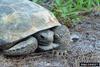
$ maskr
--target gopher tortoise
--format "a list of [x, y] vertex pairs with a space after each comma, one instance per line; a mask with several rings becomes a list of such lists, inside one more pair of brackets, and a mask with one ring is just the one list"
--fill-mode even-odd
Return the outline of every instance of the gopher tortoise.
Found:
[[69, 45], [70, 39], [70, 34], [68, 28], [65, 26], [60, 24], [52, 13], [48, 10], [35, 3], [31, 2], [27, 0], [0, 0], [0, 49], [3, 53], [5, 55], [23, 55], [28, 54], [34, 52], [38, 49], [45, 51], [51, 50], [56, 48], [60, 50], [67, 50], [67, 45]]

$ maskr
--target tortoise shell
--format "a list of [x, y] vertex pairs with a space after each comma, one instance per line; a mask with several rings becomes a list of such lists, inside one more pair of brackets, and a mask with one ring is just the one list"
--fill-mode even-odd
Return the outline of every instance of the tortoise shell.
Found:
[[10, 43], [17, 40], [22, 39], [37, 32], [47, 29], [57, 26], [61, 25], [60, 24], [55, 17], [50, 11], [39, 5], [35, 3], [31, 2], [27, 0], [0, 0], [0, 42], [3, 42], [1, 43], [5, 42]]

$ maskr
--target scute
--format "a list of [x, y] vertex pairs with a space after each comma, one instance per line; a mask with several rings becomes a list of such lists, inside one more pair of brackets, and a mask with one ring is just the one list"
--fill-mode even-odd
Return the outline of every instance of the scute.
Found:
[[[5, 26], [6, 24], [6, 29], [10, 31], [18, 33], [17, 32], [23, 33], [21, 32], [25, 32], [32, 28], [32, 23], [31, 19], [29, 15], [24, 13], [15, 13], [11, 15], [6, 19], [8, 20], [4, 22], [6, 22]], [[10, 20], [9, 21], [9, 19], [10, 19]]]
[[[59, 26], [60, 24], [55, 17], [51, 12], [35, 3], [29, 2], [31, 1], [23, 2], [23, 1], [21, 2], [16, 4], [12, 4], [8, 6], [9, 7], [15, 10], [15, 11], [8, 10], [8, 12], [4, 9], [6, 9], [6, 7], [4, 7], [1, 9], [0, 10], [1, 14], [3, 9], [6, 15], [4, 15], [1, 17], [0, 18], [0, 39], [1, 39], [6, 42], [12, 42], [26, 37], [42, 30], [48, 29], [53, 27], [55, 26]], [[7, 0], [3, 0], [5, 1]], [[9, 0], [11, 1], [13, 0]], [[1, 2], [0, 4], [2, 4]], [[7, 8], [8, 9], [10, 8]]]
[[[12, 5], [15, 10], [18, 11], [25, 12], [25, 11], [31, 14], [32, 12], [36, 12], [37, 11], [36, 7], [31, 7], [29, 3], [18, 3], [14, 5]], [[30, 11], [30, 9], [31, 9], [31, 10]]]
[[2, 17], [13, 13], [15, 11], [13, 9], [8, 6], [2, 6], [4, 5], [0, 6], [0, 17]]
[[0, 3], [3, 4], [7, 4], [16, 3], [28, 1], [29, 0], [0, 0]]

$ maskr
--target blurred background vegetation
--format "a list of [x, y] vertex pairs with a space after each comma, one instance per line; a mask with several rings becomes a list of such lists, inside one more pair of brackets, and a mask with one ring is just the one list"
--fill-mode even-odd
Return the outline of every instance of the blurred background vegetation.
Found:
[[53, 12], [57, 18], [61, 23], [65, 24], [70, 27], [70, 26], [78, 24], [76, 23], [79, 22], [82, 18], [83, 17], [78, 15], [81, 13], [83, 13], [87, 12], [87, 13], [91, 12], [94, 7], [100, 8], [100, 0], [32, 0], [32, 1], [37, 3], [45, 7]]

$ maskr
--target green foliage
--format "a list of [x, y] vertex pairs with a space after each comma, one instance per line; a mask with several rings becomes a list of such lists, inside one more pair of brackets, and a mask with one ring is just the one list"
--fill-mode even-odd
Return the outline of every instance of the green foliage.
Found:
[[[100, 6], [100, 0], [53, 0], [54, 2], [53, 3], [53, 7], [52, 5], [51, 11], [53, 11], [53, 12], [59, 20], [63, 21], [66, 25], [67, 22], [67, 25], [69, 21], [73, 22], [75, 25], [76, 21], [79, 21], [80, 20], [80, 16], [77, 15], [82, 11], [91, 11], [91, 8], [95, 6]], [[35, 2], [39, 3], [43, 3], [44, 0], [32, 0]]]

